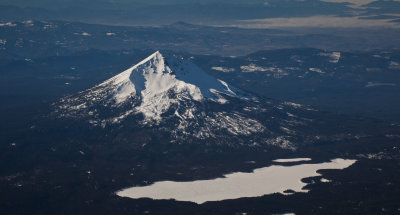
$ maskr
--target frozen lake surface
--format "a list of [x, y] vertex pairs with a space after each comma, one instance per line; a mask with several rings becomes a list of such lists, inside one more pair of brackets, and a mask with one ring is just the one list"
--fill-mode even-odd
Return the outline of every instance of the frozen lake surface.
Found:
[[294, 158], [290, 159], [277, 159], [272, 161], [280, 163], [290, 162], [294, 162], [307, 161], [311, 161], [311, 158]]
[[209, 201], [219, 201], [229, 199], [236, 199], [244, 197], [257, 197], [269, 194], [278, 193], [283, 193], [283, 191], [290, 189], [296, 192], [308, 192], [302, 188], [307, 184], [300, 180], [308, 177], [319, 176], [316, 170], [325, 169], [344, 169], [354, 164], [357, 160], [334, 159], [329, 162], [313, 164], [308, 163], [290, 166], [273, 165], [268, 167], [256, 169], [253, 172], [247, 173], [240, 172], [228, 174], [223, 177], [210, 180], [202, 180], [187, 182], [161, 181], [148, 186], [127, 188], [117, 192], [118, 196], [136, 199], [141, 198], [148, 198], [160, 200], [163, 199], [174, 199], [178, 201], [188, 201], [200, 204]]

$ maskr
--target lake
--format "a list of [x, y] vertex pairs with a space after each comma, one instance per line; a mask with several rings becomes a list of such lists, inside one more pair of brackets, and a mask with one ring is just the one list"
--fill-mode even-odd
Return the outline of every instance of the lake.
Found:
[[[117, 192], [118, 196], [136, 199], [141, 198], [148, 198], [160, 200], [165, 199], [174, 199], [178, 201], [187, 201], [199, 204], [209, 201], [218, 201], [230, 199], [236, 199], [246, 197], [257, 197], [269, 194], [278, 193], [282, 193], [286, 190], [292, 190], [296, 192], [308, 192], [303, 188], [306, 184], [300, 179], [321, 175], [316, 172], [321, 169], [344, 169], [354, 164], [357, 160], [339, 159], [341, 158], [322, 163], [303, 163], [291, 166], [274, 165], [257, 169], [249, 173], [239, 172], [227, 174], [223, 177], [209, 180], [201, 180], [186, 182], [162, 181], [146, 186], [127, 188]], [[298, 159], [291, 159], [273, 160], [279, 162], [309, 161], [311, 159], [303, 158]]]

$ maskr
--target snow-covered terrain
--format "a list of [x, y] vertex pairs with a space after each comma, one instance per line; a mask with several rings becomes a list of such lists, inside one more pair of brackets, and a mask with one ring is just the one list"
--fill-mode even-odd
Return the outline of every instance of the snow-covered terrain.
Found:
[[341, 58], [341, 53], [339, 52], [332, 52], [328, 53], [322, 52], [320, 54], [321, 56], [325, 56], [330, 58], [329, 62], [334, 63], [338, 63]]
[[288, 150], [296, 150], [293, 137], [297, 135], [297, 127], [306, 125], [308, 120], [287, 113], [307, 110], [300, 105], [290, 103], [265, 100], [241, 91], [220, 80], [213, 77], [194, 64], [188, 59], [172, 54], [163, 55], [159, 52], [155, 52], [141, 62], [117, 75], [89, 89], [72, 96], [65, 97], [55, 104], [54, 114], [59, 118], [70, 118], [88, 122], [95, 126], [105, 127], [110, 126], [117, 126], [123, 123], [134, 123], [137, 128], [151, 127], [166, 131], [172, 136], [170, 142], [179, 143], [183, 140], [194, 138], [203, 140], [208, 139], [220, 140], [225, 139], [224, 144], [279, 147]]
[[[231, 87], [223, 81], [213, 78], [188, 60], [174, 56], [164, 57], [160, 52], [156, 52], [136, 65], [96, 86], [84, 92], [85, 101], [80, 104], [69, 106], [82, 98], [68, 98], [65, 106], [60, 108], [79, 111], [89, 108], [91, 101], [101, 101], [113, 106], [118, 106], [138, 100], [139, 104], [129, 111], [114, 118], [111, 122], [117, 122], [124, 118], [128, 115], [134, 113], [142, 113], [145, 117], [145, 121], [161, 121], [161, 115], [167, 111], [174, 104], [179, 104], [180, 100], [185, 99], [200, 101], [207, 99], [221, 103], [226, 103], [227, 101], [221, 94], [232, 96], [236, 96], [239, 91]], [[175, 98], [172, 94], [178, 95]]]
[[258, 66], [253, 63], [252, 63], [247, 66], [242, 66], [240, 67], [241, 71], [245, 73], [260, 72], [266, 72], [267, 74], [267, 76], [272, 76], [275, 78], [281, 78], [289, 75], [289, 73], [282, 69], [275, 66], [264, 67]]
[[317, 68], [309, 68], [309, 71], [316, 72], [322, 74], [326, 73], [321, 70], [322, 69]]
[[[229, 199], [234, 199], [246, 197], [256, 197], [274, 193], [284, 193], [285, 190], [292, 190], [296, 192], [308, 192], [303, 188], [306, 184], [301, 179], [320, 175], [317, 171], [321, 169], [344, 169], [354, 164], [356, 160], [335, 159], [329, 162], [313, 164], [303, 164], [291, 166], [283, 166], [275, 165], [263, 168], [257, 169], [250, 173], [245, 173], [241, 172], [225, 175], [224, 178], [219, 178], [211, 180], [203, 180], [188, 182], [181, 182], [167, 181], [157, 182], [149, 186], [128, 188], [117, 192], [117, 195], [136, 199], [141, 198], [164, 199], [174, 199], [178, 201], [188, 201], [200, 204], [209, 201], [219, 201]], [[323, 178], [322, 182], [330, 182]]]
[[0, 27], [6, 26], [10, 27], [14, 27], [17, 25], [11, 22], [7, 22], [5, 23], [0, 23]]
[[393, 61], [391, 61], [389, 67], [391, 69], [400, 69], [400, 63]]
[[233, 72], [236, 70], [233, 68], [219, 67], [212, 67], [211, 69], [218, 71], [225, 72], [226, 73]]
[[240, 67], [243, 73], [244, 72], [257, 72], [255, 71], [263, 72], [271, 70], [269, 69], [271, 68], [267, 68], [255, 65], [256, 64], [250, 64], [246, 66], [242, 66]]

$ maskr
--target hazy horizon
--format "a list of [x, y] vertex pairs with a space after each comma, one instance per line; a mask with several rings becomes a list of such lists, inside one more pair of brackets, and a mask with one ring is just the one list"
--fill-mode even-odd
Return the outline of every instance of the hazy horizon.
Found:
[[158, 0], [147, 1], [105, 0], [94, 1], [90, 0], [79, 1], [75, 0], [57, 0], [53, 1], [45, 0], [33, 1], [21, 0], [5, 0], [0, 3], [0, 18], [2, 22], [28, 19], [41, 20], [65, 20], [101, 24], [124, 25], [160, 25], [169, 24], [180, 21], [196, 24], [231, 26], [250, 28], [320, 27], [342, 27], [347, 28], [362, 27], [366, 28], [375, 27], [383, 27], [396, 28], [400, 27], [400, 1], [396, 0], [387, 1], [381, 0], [359, 0], [355, 1], [345, 0], [306, 0], [302, 1], [292, 0], [281, 1], [277, 0], [255, 0], [250, 2], [242, 0], [228, 1], [202, 0], [192, 0], [188, 1], [176, 0], [166, 2]]

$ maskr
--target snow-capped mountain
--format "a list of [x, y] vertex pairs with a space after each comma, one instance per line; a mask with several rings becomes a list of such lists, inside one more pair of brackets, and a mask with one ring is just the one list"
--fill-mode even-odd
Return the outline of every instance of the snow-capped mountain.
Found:
[[94, 126], [107, 127], [130, 125], [134, 124], [134, 129], [148, 128], [157, 129], [168, 134], [171, 142], [178, 142], [184, 140], [212, 140], [222, 144], [234, 141], [238, 144], [267, 145], [274, 145], [283, 148], [296, 149], [295, 139], [303, 135], [297, 135], [298, 129], [311, 120], [295, 115], [299, 112], [307, 112], [307, 110], [296, 104], [272, 101], [256, 97], [230, 86], [226, 83], [211, 76], [187, 59], [173, 54], [163, 55], [158, 51], [150, 56], [134, 66], [94, 87], [71, 96], [61, 99], [55, 106], [55, 113], [57, 117], [83, 120], [88, 122]]

